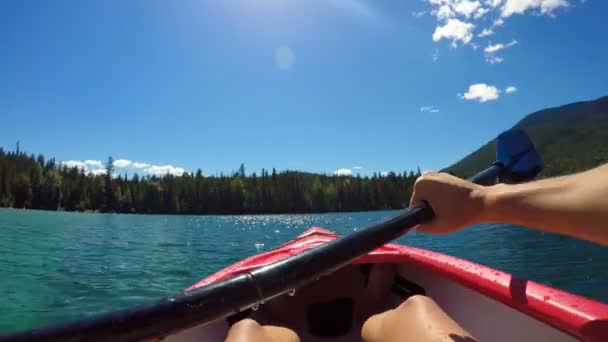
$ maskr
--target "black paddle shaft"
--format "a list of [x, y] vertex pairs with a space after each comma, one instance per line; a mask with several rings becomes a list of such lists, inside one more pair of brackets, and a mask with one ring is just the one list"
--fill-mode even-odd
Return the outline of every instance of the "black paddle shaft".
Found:
[[[309, 283], [350, 263], [357, 258], [403, 235], [418, 224], [431, 220], [434, 216], [432, 208], [425, 203], [405, 208], [397, 215], [379, 224], [360, 230], [299, 254], [246, 273], [196, 289], [174, 299], [167, 300], [157, 304], [107, 314], [95, 318], [17, 334], [0, 338], [0, 341], [132, 341], [161, 336], [193, 326], [225, 317]], [[496, 178], [501, 169], [501, 165], [494, 165], [479, 174], [477, 181]]]
[[[332, 273], [336, 270], [350, 263], [355, 259], [403, 235], [420, 223], [429, 222], [434, 216], [434, 212], [427, 202], [405, 208], [397, 215], [379, 224], [357, 231], [295, 256], [285, 259], [255, 270], [250, 273], [255, 281], [262, 301], [281, 294], [291, 289], [299, 287], [325, 274]], [[504, 167], [501, 163], [496, 163], [490, 167], [470, 178], [471, 182], [486, 184], [498, 177]]]
[[353, 233], [289, 258], [277, 262], [245, 274], [240, 275], [196, 289], [176, 298], [153, 305], [115, 312], [91, 319], [20, 333], [10, 336], [0, 337], [0, 341], [133, 341], [166, 335], [193, 326], [225, 317], [315, 280], [349, 263], [356, 258], [398, 237], [417, 224], [432, 218], [433, 214], [432, 209], [427, 205], [408, 207], [398, 215], [380, 224]]
[[[361, 256], [401, 236], [417, 225], [431, 220], [435, 214], [427, 202], [404, 209], [397, 215], [383, 222], [352, 233], [296, 255], [240, 275], [193, 290], [173, 299], [169, 299], [156, 304], [115, 312], [89, 319], [0, 337], [0, 341], [130, 341], [161, 337], [197, 325], [223, 318], [302, 286], [344, 266]], [[497, 140], [497, 163], [468, 180], [480, 184], [487, 184], [495, 181], [497, 177], [516, 175], [521, 180], [532, 179], [542, 168], [542, 162], [524, 131], [513, 130], [502, 133]]]

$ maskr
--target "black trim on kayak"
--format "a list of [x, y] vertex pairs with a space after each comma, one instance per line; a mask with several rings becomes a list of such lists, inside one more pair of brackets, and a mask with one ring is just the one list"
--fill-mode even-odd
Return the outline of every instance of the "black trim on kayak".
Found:
[[[204, 286], [174, 298], [159, 303], [111, 313], [88, 319], [0, 337], [0, 341], [132, 341], [164, 336], [197, 325], [224, 318], [311, 282], [344, 266], [361, 256], [403, 235], [418, 224], [431, 220], [434, 215], [432, 208], [426, 202], [404, 209], [397, 215], [385, 221], [357, 231], [296, 255], [231, 278]], [[484, 182], [505, 175], [505, 170], [517, 174], [520, 179], [532, 179], [542, 165], [528, 137], [521, 131], [507, 131], [497, 138], [497, 149], [498, 161], [488, 169], [470, 179], [476, 182]], [[522, 166], [522, 161], [528, 164]]]
[[233, 313], [249, 306], [252, 298], [258, 298], [256, 287], [248, 275], [238, 275], [227, 280], [218, 282], [173, 299], [164, 300], [159, 303], [111, 313], [88, 319], [31, 331], [0, 337], [0, 341], [136, 341], [151, 337], [166, 336], [175, 331], [176, 327], [190, 327], [202, 322], [213, 320], [226, 315], [227, 312]]
[[417, 295], [425, 295], [426, 293], [425, 289], [421, 286], [403, 277], [396, 275], [394, 279], [394, 282], [391, 288], [391, 292], [399, 296], [404, 300], [412, 296]]
[[360, 269], [363, 275], [364, 279], [364, 288], [367, 288], [369, 284], [369, 279], [372, 267], [373, 267], [373, 264], [372, 264], [366, 263], [368, 264], [362, 264], [360, 265]]
[[324, 338], [334, 338], [344, 336], [352, 329], [354, 317], [354, 300], [350, 297], [339, 297], [326, 302], [321, 302], [313, 303], [306, 308], [306, 321], [309, 333], [314, 336]]
[[166, 335], [205, 322], [209, 322], [220, 319], [309, 283], [346, 265], [358, 257], [400, 236], [419, 223], [430, 220], [433, 216], [433, 212], [429, 205], [418, 205], [404, 209], [400, 214], [381, 223], [342, 237], [299, 254], [237, 276], [193, 290], [179, 297], [152, 305], [112, 313], [89, 319], [16, 334], [11, 336], [1, 337], [0, 341], [132, 341]]
[[235, 323], [251, 316], [253, 310], [249, 308], [240, 312], [238, 312], [226, 318], [226, 322], [231, 326]]

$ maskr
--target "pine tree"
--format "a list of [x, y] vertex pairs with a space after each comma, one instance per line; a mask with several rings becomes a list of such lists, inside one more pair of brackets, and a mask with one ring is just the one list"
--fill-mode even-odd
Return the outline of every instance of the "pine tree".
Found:
[[265, 170], [247, 176], [243, 163], [236, 172], [229, 175], [204, 176], [200, 169], [193, 174], [187, 173], [179, 177], [171, 175], [141, 177], [135, 173], [130, 179], [126, 174], [115, 177], [112, 156], [107, 159], [105, 174], [95, 175], [76, 168], [69, 169], [52, 159], [45, 159], [43, 155], [29, 156], [23, 152], [6, 152], [0, 148], [0, 206], [44, 209], [51, 210], [86, 210], [130, 213], [203, 214], [221, 214], [315, 212], [399, 208], [406, 205], [416, 176], [412, 171], [399, 174], [389, 173], [385, 178], [375, 174], [371, 177], [365, 176], [345, 177], [289, 171]]
[[110, 155], [106, 164], [106, 172], [104, 178], [104, 205], [103, 210], [107, 212], [115, 211], [116, 203], [116, 199], [115, 188], [113, 183], [113, 179], [112, 179], [114, 171], [114, 160]]

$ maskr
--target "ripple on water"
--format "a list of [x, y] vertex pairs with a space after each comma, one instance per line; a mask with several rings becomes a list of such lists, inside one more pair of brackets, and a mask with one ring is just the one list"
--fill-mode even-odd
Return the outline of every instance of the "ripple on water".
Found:
[[[345, 235], [389, 216], [394, 212], [377, 212], [311, 215], [187, 216], [118, 215], [9, 210], [0, 209], [0, 280], [0, 291], [6, 295], [0, 298], [0, 331], [5, 333], [61, 321], [70, 320], [154, 301], [178, 294], [185, 288], [204, 277], [245, 257], [276, 247], [312, 226], [323, 227]], [[605, 267], [608, 263], [608, 253], [606, 249], [576, 240], [505, 225], [484, 225], [446, 236], [432, 236], [413, 231], [398, 242], [454, 255], [583, 295], [607, 301]]]

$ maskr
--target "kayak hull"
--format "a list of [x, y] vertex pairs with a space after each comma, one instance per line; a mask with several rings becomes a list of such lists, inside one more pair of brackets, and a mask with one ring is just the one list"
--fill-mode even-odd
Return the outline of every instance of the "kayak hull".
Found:
[[[571, 341], [575, 340], [604, 341], [608, 336], [608, 305], [520, 278], [492, 268], [432, 251], [395, 244], [388, 244], [359, 258], [351, 264], [296, 291], [294, 296], [283, 295], [264, 304], [257, 311], [249, 312], [249, 316], [265, 324], [278, 323], [296, 330], [303, 341], [327, 340], [326, 331], [332, 333], [333, 341], [360, 341], [360, 327], [369, 315], [398, 306], [405, 298], [414, 294], [423, 294], [435, 300], [449, 315], [474, 336], [481, 340], [506, 341]], [[339, 235], [321, 228], [311, 228], [293, 240], [273, 250], [247, 258], [216, 273], [191, 286], [187, 291], [228, 278], [303, 252], [339, 237]], [[197, 326], [168, 337], [168, 341], [223, 340], [229, 327], [227, 320], [219, 320], [209, 324]], [[333, 328], [342, 324], [345, 328], [338, 334], [315, 318], [323, 313], [311, 314], [318, 307], [322, 307], [330, 302], [326, 308], [352, 316], [350, 326], [340, 322], [332, 324]]]

